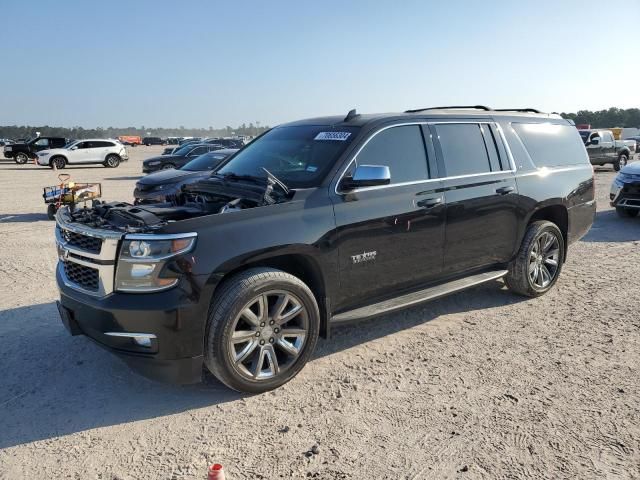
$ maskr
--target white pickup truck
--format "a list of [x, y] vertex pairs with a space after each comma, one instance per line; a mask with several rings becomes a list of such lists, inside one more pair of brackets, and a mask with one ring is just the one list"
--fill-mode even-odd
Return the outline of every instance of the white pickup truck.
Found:
[[625, 165], [634, 158], [636, 146], [635, 140], [615, 140], [613, 134], [610, 130], [582, 129], [579, 132], [587, 150], [590, 161], [592, 165], [599, 165], [612, 164], [615, 171], [619, 171]]

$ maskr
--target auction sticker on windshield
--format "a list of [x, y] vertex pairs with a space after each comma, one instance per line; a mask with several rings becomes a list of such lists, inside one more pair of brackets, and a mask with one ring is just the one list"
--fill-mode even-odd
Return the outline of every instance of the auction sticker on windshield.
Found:
[[313, 140], [334, 141], [345, 141], [352, 134], [349, 132], [319, 132]]

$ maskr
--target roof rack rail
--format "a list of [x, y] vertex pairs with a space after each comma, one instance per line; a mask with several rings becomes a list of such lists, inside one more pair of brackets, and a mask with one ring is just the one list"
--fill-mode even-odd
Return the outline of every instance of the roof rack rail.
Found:
[[525, 112], [534, 113], [544, 113], [534, 108], [523, 108], [519, 109], [515, 108], [507, 108], [505, 109], [495, 109], [495, 111], [500, 111], [507, 112], [511, 111], [516, 112], [520, 112], [527, 113]]
[[449, 106], [431, 107], [416, 109], [407, 110], [403, 113], [415, 113], [424, 111], [429, 110], [452, 109], [474, 109], [488, 111], [493, 110], [489, 107], [481, 105], [474, 105], [472, 106]]

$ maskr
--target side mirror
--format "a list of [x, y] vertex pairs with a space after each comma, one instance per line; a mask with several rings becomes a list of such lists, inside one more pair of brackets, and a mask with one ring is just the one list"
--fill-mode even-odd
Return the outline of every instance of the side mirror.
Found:
[[596, 138], [592, 138], [588, 143], [588, 145], [599, 145], [600, 141], [600, 138], [598, 137], [594, 137]]
[[359, 165], [356, 169], [352, 176], [344, 177], [341, 182], [340, 187], [347, 190], [364, 187], [386, 185], [390, 184], [391, 178], [389, 166], [371, 165]]
[[72, 150], [76, 150], [79, 148], [77, 146], [73, 146], [69, 149]]

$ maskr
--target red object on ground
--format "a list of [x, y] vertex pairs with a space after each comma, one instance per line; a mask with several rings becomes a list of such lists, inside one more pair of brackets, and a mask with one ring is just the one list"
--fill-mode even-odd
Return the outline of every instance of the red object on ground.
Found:
[[225, 475], [222, 464], [215, 464], [210, 467], [209, 466], [208, 476], [208, 480], [225, 480]]

